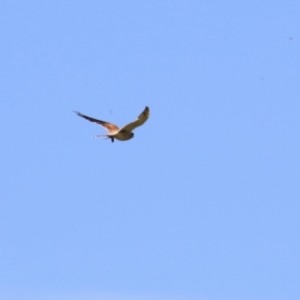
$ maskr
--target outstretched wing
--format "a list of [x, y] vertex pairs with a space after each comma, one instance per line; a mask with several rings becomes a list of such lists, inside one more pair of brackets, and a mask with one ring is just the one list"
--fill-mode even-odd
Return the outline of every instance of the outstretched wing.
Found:
[[129, 132], [133, 131], [136, 127], [143, 125], [147, 120], [149, 118], [150, 112], [149, 108], [146, 106], [144, 110], [138, 117], [136, 120], [128, 124], [121, 128], [121, 130], [129, 131]]
[[110, 132], [114, 131], [118, 131], [119, 130], [118, 126], [117, 126], [114, 124], [103, 121], [96, 119], [90, 117], [80, 113], [81, 112], [74, 111], [77, 115], [86, 119], [92, 122], [94, 122], [98, 124], [103, 126], [104, 127]]

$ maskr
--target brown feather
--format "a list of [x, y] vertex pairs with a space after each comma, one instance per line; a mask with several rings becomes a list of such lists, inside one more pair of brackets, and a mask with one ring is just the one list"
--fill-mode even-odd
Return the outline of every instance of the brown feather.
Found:
[[83, 114], [79, 112], [75, 111], [75, 113], [79, 116], [84, 118], [90, 121], [98, 124], [103, 126], [104, 127], [110, 132], [114, 131], [118, 131], [119, 129], [117, 125], [107, 122], [103, 121], [93, 118], [90, 117]]

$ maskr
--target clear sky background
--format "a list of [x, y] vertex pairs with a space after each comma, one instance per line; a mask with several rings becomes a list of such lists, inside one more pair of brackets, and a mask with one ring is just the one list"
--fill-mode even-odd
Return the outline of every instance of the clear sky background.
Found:
[[[300, 120], [300, 1], [166, 1], [13, 1], [3, 0], [0, 11], [1, 66], [0, 70], [1, 138], [0, 161], [0, 298], [7, 300], [73, 300], [100, 299], [119, 300], [144, 299], [255, 300], [300, 299]], [[93, 134], [105, 133], [104, 129], [75, 115], [72, 110], [77, 110], [90, 116], [122, 125], [135, 119], [147, 104], [152, 111], [147, 124], [135, 130], [135, 138], [127, 142], [92, 139]]]

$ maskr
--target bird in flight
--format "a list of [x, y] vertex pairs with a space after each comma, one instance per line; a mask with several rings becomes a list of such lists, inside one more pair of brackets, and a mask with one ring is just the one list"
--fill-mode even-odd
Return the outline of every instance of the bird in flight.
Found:
[[117, 125], [107, 122], [92, 118], [81, 113], [76, 111], [75, 112], [78, 116], [82, 117], [92, 122], [96, 123], [105, 127], [108, 132], [107, 134], [99, 135], [94, 136], [96, 137], [100, 137], [105, 136], [110, 139], [113, 143], [115, 138], [116, 139], [121, 141], [125, 141], [130, 139], [134, 137], [134, 133], [132, 132], [135, 128], [144, 124], [147, 120], [149, 118], [150, 112], [149, 108], [146, 106], [142, 113], [140, 114], [136, 120], [120, 128]]

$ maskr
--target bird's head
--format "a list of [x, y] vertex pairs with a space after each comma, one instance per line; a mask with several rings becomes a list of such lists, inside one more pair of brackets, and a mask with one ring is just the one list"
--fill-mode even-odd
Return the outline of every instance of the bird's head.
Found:
[[132, 131], [131, 133], [131, 137], [129, 138], [133, 138], [134, 137], [134, 133]]

